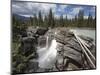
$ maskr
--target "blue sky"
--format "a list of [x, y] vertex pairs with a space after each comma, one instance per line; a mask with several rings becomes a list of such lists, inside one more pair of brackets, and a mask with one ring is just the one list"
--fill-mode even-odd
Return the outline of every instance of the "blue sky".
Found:
[[89, 12], [91, 14], [94, 19], [95, 15], [95, 6], [83, 5], [77, 5], [63, 4], [56, 4], [42, 3], [27, 2], [12, 2], [12, 13], [18, 14], [24, 16], [29, 17], [34, 15], [32, 14], [37, 14], [39, 10], [40, 12], [40, 9], [43, 15], [47, 15], [49, 11], [50, 7], [51, 8], [53, 13], [54, 13], [55, 18], [59, 18], [61, 14], [62, 16], [63, 14], [64, 19], [65, 18], [67, 14], [68, 19], [71, 19], [75, 17], [75, 15], [77, 15], [81, 9], [82, 10], [84, 11], [84, 18], [88, 18]]

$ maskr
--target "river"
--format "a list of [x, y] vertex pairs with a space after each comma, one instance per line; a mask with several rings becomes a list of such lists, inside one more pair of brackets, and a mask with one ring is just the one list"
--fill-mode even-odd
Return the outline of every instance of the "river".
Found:
[[70, 29], [75, 32], [77, 35], [81, 35], [86, 36], [92, 38], [95, 42], [96, 38], [95, 40], [96, 34], [96, 30], [92, 29], [83, 29], [75, 28]]
[[[57, 53], [57, 49], [56, 48], [58, 43], [57, 43], [55, 39], [52, 40], [51, 43], [50, 47], [48, 47], [48, 42], [49, 44], [48, 40], [48, 36], [46, 42], [46, 47], [42, 48], [40, 48], [36, 51], [38, 51], [39, 59], [38, 60], [40, 69], [41, 68], [52, 68], [52, 67], [54, 64], [56, 60]], [[95, 42], [95, 35], [96, 37], [95, 30], [91, 29], [80, 29], [76, 28], [78, 29], [74, 28], [76, 29], [71, 29], [71, 31], [74, 31], [77, 35], [81, 35], [89, 37], [93, 39], [94, 39]]]

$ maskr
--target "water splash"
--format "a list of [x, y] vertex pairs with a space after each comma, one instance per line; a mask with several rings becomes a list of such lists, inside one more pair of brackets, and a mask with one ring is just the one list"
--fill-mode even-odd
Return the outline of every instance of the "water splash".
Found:
[[47, 47], [41, 48], [38, 50], [39, 57], [38, 61], [39, 63], [39, 67], [42, 68], [51, 68], [55, 62], [56, 61], [55, 58], [56, 60], [57, 50], [56, 49], [57, 43], [55, 39], [54, 38], [51, 42], [50, 48], [48, 45], [49, 42], [48, 41], [49, 37], [47, 35], [46, 46]]

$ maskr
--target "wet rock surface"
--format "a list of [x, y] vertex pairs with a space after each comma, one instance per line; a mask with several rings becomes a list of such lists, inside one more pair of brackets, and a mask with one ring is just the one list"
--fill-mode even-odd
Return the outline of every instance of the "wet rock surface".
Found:
[[[86, 57], [82, 54], [82, 49], [80, 45], [77, 41], [72, 31], [71, 33], [70, 30], [66, 28], [59, 29], [55, 28], [57, 29], [52, 29], [48, 30], [48, 28], [37, 28], [31, 27], [26, 30], [27, 32], [27, 36], [21, 38], [21, 46], [19, 48], [19, 53], [25, 58], [23, 59], [18, 59], [15, 61], [19, 63], [17, 63], [13, 64], [13, 69], [14, 71], [12, 72], [19, 73], [26, 73], [41, 72], [45, 72], [58, 71], [73, 70], [88, 69], [92, 67], [90, 66], [88, 66], [86, 59], [85, 61]], [[45, 47], [47, 42], [46, 43], [47, 37], [48, 35], [48, 42], [49, 42], [48, 46], [51, 46], [51, 41], [55, 38], [57, 42], [57, 46], [56, 48], [57, 52], [55, 60], [57, 62], [54, 62], [51, 68], [43, 68], [39, 67], [39, 63], [38, 61], [39, 55], [37, 51], [38, 46], [40, 48], [41, 48]], [[89, 47], [88, 47], [91, 51], [94, 56], [95, 56], [95, 45], [93, 43], [93, 39], [86, 37], [83, 36], [79, 37], [86, 41], [87, 44], [88, 42]], [[23, 65], [21, 65], [22, 67], [18, 69], [18, 71], [16, 71], [17, 69], [15, 68], [21, 64], [24, 63], [25, 63], [23, 68]], [[18, 56], [20, 56], [19, 54]]]
[[[56, 37], [57, 41], [58, 42], [62, 44], [63, 44], [62, 47], [62, 51], [60, 53], [63, 51], [62, 56], [65, 57], [67, 58], [65, 59], [72, 61], [68, 63], [71, 63], [71, 65], [69, 64], [70, 67], [68, 68], [67, 66], [67, 69], [70, 70], [69, 68], [72, 67], [71, 71], [72, 70], [82, 69], [86, 69], [89, 68], [87, 69], [91, 68], [91, 66], [87, 66], [86, 62], [85, 58], [86, 60], [85, 55], [83, 58], [82, 53], [82, 48], [79, 43], [74, 36], [72, 32], [68, 32], [68, 30], [64, 30], [60, 31]], [[79, 37], [84, 40], [88, 45], [88, 47], [90, 51], [94, 56], [95, 58], [95, 45], [93, 43], [93, 39], [88, 37], [82, 36]], [[76, 65], [76, 67], [75, 69], [72, 65], [73, 63], [75, 67]], [[67, 33], [65, 34], [60, 34], [62, 33]], [[93, 61], [94, 63], [96, 62], [94, 61]], [[85, 68], [84, 65], [83, 64], [85, 64]]]

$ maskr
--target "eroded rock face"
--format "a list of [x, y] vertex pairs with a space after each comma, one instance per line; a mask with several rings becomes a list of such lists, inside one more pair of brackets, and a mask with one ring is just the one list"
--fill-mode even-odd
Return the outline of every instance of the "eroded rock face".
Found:
[[[62, 30], [58, 29], [57, 32], [58, 33], [55, 33], [55, 29], [51, 30], [53, 29], [48, 30], [47, 28], [39, 28], [35, 29], [29, 29], [29, 31], [27, 31], [27, 34], [30, 34], [26, 36], [28, 37], [22, 37], [21, 44], [21, 48], [20, 50], [23, 56], [24, 56], [28, 59], [26, 63], [27, 69], [24, 69], [26, 70], [22, 72], [24, 73], [28, 73], [39, 72], [43, 72], [58, 71], [74, 70], [83, 69], [87, 69], [88, 67], [88, 65], [85, 66], [85, 68], [83, 67], [82, 54], [82, 49], [74, 36], [72, 32], [69, 31], [69, 29], [60, 29]], [[42, 48], [46, 47], [47, 43], [48, 43], [48, 46], [51, 46], [51, 43], [52, 39], [56, 39], [57, 43], [57, 49], [56, 47], [57, 53], [57, 55], [55, 61], [57, 62], [51, 67], [53, 68], [40, 68], [39, 65], [38, 60], [37, 62], [38, 56], [38, 55], [36, 47], [39, 46], [41, 48]], [[95, 55], [95, 46], [93, 46], [92, 42], [91, 44], [91, 39], [82, 37], [82, 38], [86, 39], [86, 43], [87, 41], [89, 45], [92, 53]], [[83, 63], [86, 64], [86, 63], [87, 62]], [[48, 42], [46, 41], [48, 40]], [[48, 36], [48, 39], [47, 38]]]
[[44, 28], [41, 27], [37, 28], [36, 34], [40, 35], [44, 35], [48, 30], [48, 28]]
[[44, 36], [40, 36], [38, 39], [38, 46], [41, 47], [45, 47], [46, 45], [47, 38]]
[[25, 37], [24, 37], [22, 41], [21, 48], [21, 52], [27, 56], [30, 55], [34, 50], [35, 52], [36, 41], [34, 37], [33, 38]]
[[[58, 46], [58, 53], [61, 54], [61, 58], [62, 56], [65, 57], [66, 60], [69, 60], [64, 63], [67, 63], [68, 66], [69, 63], [69, 67], [67, 66], [67, 70], [84, 69], [82, 68], [86, 69], [90, 67], [87, 65], [85, 60], [82, 60], [86, 58], [82, 56], [82, 49], [80, 45], [77, 41], [72, 32], [70, 32], [66, 30], [63, 30], [59, 31], [59, 32], [55, 37], [58, 43], [62, 43], [60, 44], [62, 45]], [[94, 50], [95, 47], [92, 42], [93, 40], [90, 38], [88, 38], [84, 36], [82, 36], [82, 40], [83, 38], [85, 42], [88, 43], [89, 46], [88, 47], [94, 56], [95, 56], [95, 48]], [[73, 65], [77, 67], [75, 69], [73, 66]], [[62, 63], [61, 67], [64, 67]], [[85, 68], [84, 66], [85, 63]]]
[[[31, 28], [30, 26], [27, 30], [27, 33], [26, 34], [28, 35], [26, 37], [22, 37], [22, 40], [21, 40], [22, 42], [21, 42], [21, 52], [27, 56], [32, 53], [33, 51], [36, 52], [36, 47], [38, 43], [39, 42], [39, 43], [42, 46], [46, 45], [46, 38], [44, 36], [40, 36], [40, 35], [44, 35], [48, 29], [47, 28]], [[40, 38], [38, 39], [38, 38]], [[39, 41], [38, 41], [39, 40]]]

